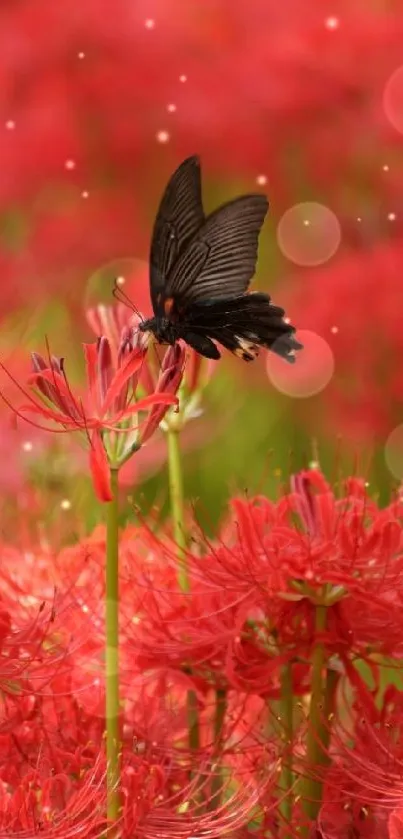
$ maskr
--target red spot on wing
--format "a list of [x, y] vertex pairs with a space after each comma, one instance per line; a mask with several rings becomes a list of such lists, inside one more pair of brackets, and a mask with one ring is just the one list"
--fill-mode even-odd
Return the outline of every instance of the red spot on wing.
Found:
[[170, 297], [171, 298], [167, 298], [164, 302], [164, 312], [167, 318], [171, 315], [174, 305], [174, 299]]

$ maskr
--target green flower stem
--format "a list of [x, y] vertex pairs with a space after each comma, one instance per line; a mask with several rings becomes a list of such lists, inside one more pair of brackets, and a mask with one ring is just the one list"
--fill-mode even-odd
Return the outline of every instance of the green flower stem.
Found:
[[[284, 755], [279, 783], [279, 789], [282, 799], [279, 805], [280, 812], [285, 822], [291, 826], [292, 822], [293, 800], [293, 765], [292, 761], [293, 725], [293, 714], [294, 710], [293, 695], [292, 664], [288, 663], [282, 670], [281, 685], [281, 722], [282, 730], [281, 732], [284, 744]], [[288, 839], [287, 834], [284, 834], [284, 839]]]
[[[314, 648], [312, 664], [311, 694], [306, 747], [307, 776], [301, 780], [301, 794], [303, 811], [308, 818], [313, 821], [317, 818], [321, 805], [323, 784], [321, 778], [317, 777], [328, 762], [328, 748], [330, 736], [330, 724], [327, 718], [329, 711], [328, 704], [329, 679], [323, 675], [326, 664], [326, 651], [323, 642], [318, 642]], [[319, 634], [325, 632], [327, 617], [327, 607], [322, 605], [316, 606], [315, 631]], [[307, 825], [302, 833], [303, 837], [309, 835], [309, 828]]]
[[178, 576], [180, 588], [186, 592], [190, 590], [189, 582], [186, 565], [186, 551], [187, 545], [184, 521], [183, 481], [181, 464], [179, 440], [179, 430], [171, 428], [167, 431], [168, 443], [168, 459], [169, 481], [171, 508], [174, 530], [174, 537], [178, 548], [179, 574]]
[[[179, 439], [179, 429], [169, 428], [167, 432], [168, 444], [168, 465], [171, 512], [174, 529], [174, 536], [178, 549], [179, 570], [178, 575], [179, 586], [183, 592], [189, 592], [190, 587], [186, 564], [186, 554], [187, 544], [184, 520], [184, 502], [183, 483]], [[187, 692], [187, 707], [189, 742], [189, 748], [196, 753], [200, 747], [200, 730], [197, 695], [192, 689]], [[185, 672], [191, 673], [191, 670], [187, 668]]]
[[[200, 730], [198, 710], [198, 703], [196, 691], [189, 690], [187, 694], [187, 713], [188, 719], [189, 741], [189, 746], [191, 750], [197, 752], [200, 747]], [[188, 672], [191, 673], [190, 669]]]
[[112, 500], [107, 504], [106, 521], [107, 528], [106, 545], [106, 661], [105, 668], [106, 696], [106, 744], [107, 766], [107, 789], [108, 793], [107, 816], [109, 821], [113, 822], [118, 819], [120, 807], [120, 793], [119, 789], [120, 773], [120, 743], [119, 720], [120, 707], [119, 698], [119, 636], [118, 625], [119, 617], [118, 530], [118, 471], [111, 468], [111, 478]]
[[[214, 748], [218, 755], [219, 755], [225, 717], [227, 709], [227, 692], [223, 689], [216, 689], [216, 698], [214, 724]], [[218, 762], [214, 768], [214, 774], [212, 775], [211, 794], [208, 810], [214, 811], [220, 807], [223, 784], [223, 774]]]

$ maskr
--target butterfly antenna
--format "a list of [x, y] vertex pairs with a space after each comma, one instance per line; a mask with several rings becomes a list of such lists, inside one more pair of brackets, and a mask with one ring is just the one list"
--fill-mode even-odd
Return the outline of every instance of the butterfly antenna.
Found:
[[141, 322], [144, 322], [144, 317], [135, 305], [130, 298], [122, 289], [116, 280], [115, 280], [113, 289], [112, 293], [116, 301], [125, 305], [128, 307], [137, 315]]

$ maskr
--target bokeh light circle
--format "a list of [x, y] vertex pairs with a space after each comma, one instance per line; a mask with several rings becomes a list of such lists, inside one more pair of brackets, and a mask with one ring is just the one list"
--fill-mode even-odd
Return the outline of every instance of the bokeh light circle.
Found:
[[296, 264], [304, 266], [313, 266], [322, 264], [331, 258], [338, 249], [341, 239], [341, 228], [337, 216], [326, 206], [316, 202], [305, 202], [294, 205], [286, 211], [280, 220], [277, 229], [277, 239], [280, 249], [287, 258]]
[[307, 398], [315, 395], [322, 391], [329, 383], [333, 375], [335, 367], [334, 355], [327, 341], [316, 333], [308, 330], [299, 330], [296, 337], [304, 346], [303, 350], [297, 352], [295, 364], [291, 364], [270, 352], [267, 356], [266, 368], [268, 376], [272, 384], [279, 392], [294, 398]]
[[387, 118], [394, 128], [399, 132], [403, 134], [403, 64], [393, 72], [385, 86], [383, 96], [383, 107]]
[[101, 304], [113, 306], [116, 302], [113, 295], [115, 283], [124, 288], [125, 292], [140, 310], [147, 313], [150, 308], [149, 300], [148, 281], [149, 266], [147, 262], [141, 259], [122, 257], [100, 266], [88, 279], [83, 297], [84, 310]]
[[386, 465], [393, 476], [399, 480], [403, 480], [403, 424], [399, 424], [389, 435], [385, 445], [384, 453]]

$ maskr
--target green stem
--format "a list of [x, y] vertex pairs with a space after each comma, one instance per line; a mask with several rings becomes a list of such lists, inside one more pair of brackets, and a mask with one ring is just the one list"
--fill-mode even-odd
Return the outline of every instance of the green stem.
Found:
[[186, 565], [186, 553], [187, 543], [184, 522], [184, 507], [183, 482], [180, 453], [179, 438], [179, 431], [175, 429], [169, 429], [167, 433], [168, 441], [168, 462], [171, 511], [173, 522], [175, 541], [178, 547], [179, 570], [178, 575], [179, 584], [182, 591], [189, 591], [189, 582]]
[[[179, 563], [178, 580], [182, 592], [188, 592], [190, 587], [186, 565], [186, 552], [187, 544], [184, 519], [184, 502], [183, 483], [179, 439], [179, 430], [171, 428], [167, 431], [168, 445], [168, 463], [170, 498], [175, 540], [178, 547], [178, 559]], [[197, 696], [193, 690], [189, 690], [187, 694], [187, 709], [189, 740], [189, 747], [193, 753], [200, 749], [200, 729]], [[185, 672], [191, 673], [191, 669], [186, 669]]]
[[106, 547], [106, 653], [105, 662], [106, 704], [106, 744], [107, 766], [107, 788], [108, 796], [107, 813], [108, 821], [115, 822], [119, 816], [120, 802], [119, 782], [120, 778], [120, 743], [119, 720], [120, 707], [119, 698], [119, 639], [118, 622], [119, 618], [118, 527], [118, 471], [111, 468], [111, 478], [112, 500], [107, 504], [106, 521], [107, 526]]
[[[189, 690], [187, 694], [187, 712], [189, 736], [189, 746], [191, 750], [197, 752], [200, 747], [200, 730], [198, 710], [198, 703], [196, 691]], [[190, 669], [188, 672], [191, 673]]]
[[[219, 757], [223, 729], [227, 707], [227, 692], [223, 689], [216, 689], [216, 698], [214, 724], [214, 750]], [[218, 761], [218, 756], [217, 761], [212, 778], [211, 789], [211, 795], [208, 807], [209, 811], [215, 811], [220, 807], [223, 784], [223, 774]]]
[[[283, 797], [279, 806], [279, 810], [286, 824], [291, 826], [292, 822], [293, 798], [292, 792], [293, 782], [292, 748], [293, 738], [293, 692], [292, 665], [290, 662], [282, 669], [281, 688], [281, 712], [282, 734], [285, 752], [282, 764], [282, 768], [279, 783], [279, 789]], [[284, 839], [288, 839], [285, 834]]]
[[[314, 648], [312, 663], [311, 696], [308, 724], [306, 754], [307, 776], [301, 780], [301, 789], [302, 807], [305, 814], [310, 820], [315, 821], [321, 806], [323, 781], [320, 776], [322, 770], [328, 762], [328, 748], [330, 736], [330, 724], [325, 714], [329, 714], [327, 694], [329, 688], [327, 675], [333, 671], [329, 671], [324, 677], [324, 670], [326, 663], [326, 651], [323, 642], [318, 642]], [[327, 615], [327, 607], [319, 604], [316, 608], [315, 625], [315, 630], [317, 634], [323, 633], [326, 627]], [[307, 825], [302, 835], [309, 836], [309, 829]]]

